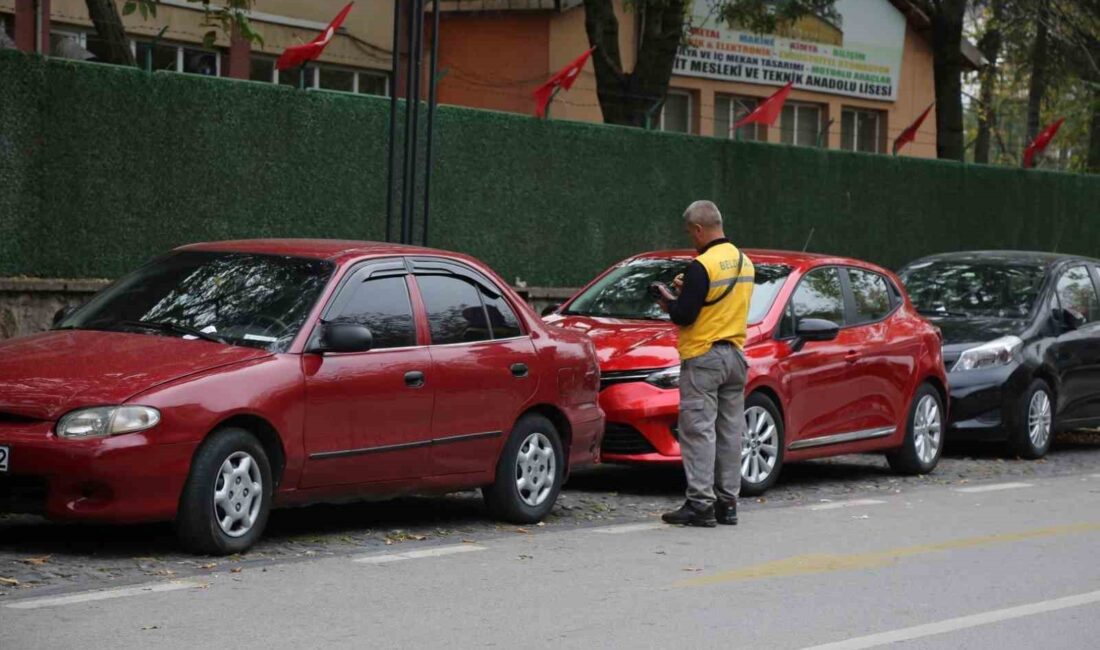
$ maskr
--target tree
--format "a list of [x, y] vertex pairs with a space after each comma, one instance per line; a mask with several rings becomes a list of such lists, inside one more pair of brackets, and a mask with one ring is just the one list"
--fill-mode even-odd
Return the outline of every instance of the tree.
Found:
[[1005, 8], [1005, 0], [990, 0], [983, 33], [977, 44], [986, 62], [980, 72], [980, 93], [977, 113], [978, 129], [975, 141], [974, 161], [978, 163], [989, 163], [992, 134], [992, 130], [996, 124], [997, 115], [994, 105], [995, 94], [1003, 39], [1003, 28]]

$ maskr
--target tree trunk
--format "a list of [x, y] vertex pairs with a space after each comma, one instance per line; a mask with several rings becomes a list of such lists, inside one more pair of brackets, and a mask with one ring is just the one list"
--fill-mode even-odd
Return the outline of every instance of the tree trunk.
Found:
[[612, 0], [585, 0], [585, 25], [590, 45], [596, 48], [592, 59], [596, 74], [597, 92], [605, 123], [645, 127], [647, 116], [656, 114], [654, 108], [665, 98], [684, 24], [684, 0], [639, 0], [632, 6], [637, 18], [641, 23], [638, 32], [638, 49], [634, 71], [627, 73], [623, 71], [619, 46], [619, 24], [614, 12]]
[[966, 0], [942, 0], [936, 4], [938, 9], [932, 13], [932, 38], [937, 127], [937, 152], [939, 158], [964, 161], [964, 122], [962, 100], [962, 58], [961, 47]]
[[108, 59], [104, 62], [122, 65], [135, 66], [135, 60], [121, 18], [114, 0], [85, 0], [86, 7], [99, 37], [106, 41], [108, 48]]
[[1087, 160], [1087, 168], [1090, 173], [1096, 173], [1100, 174], [1100, 86], [1094, 86], [1092, 97], [1092, 106], [1089, 145]]
[[991, 0], [991, 15], [984, 34], [978, 44], [978, 48], [986, 59], [987, 63], [980, 73], [981, 82], [978, 112], [978, 129], [975, 145], [974, 162], [985, 164], [990, 162], [991, 132], [996, 125], [997, 117], [994, 104], [998, 70], [998, 62], [1003, 39], [1001, 29], [1001, 23], [1003, 16], [1003, 0]]
[[1045, 95], [1048, 83], [1049, 39], [1048, 33], [1049, 11], [1048, 0], [1038, 0], [1036, 36], [1031, 54], [1031, 73], [1028, 96], [1027, 117], [1027, 139], [1030, 143], [1038, 134], [1041, 128], [1041, 105]]

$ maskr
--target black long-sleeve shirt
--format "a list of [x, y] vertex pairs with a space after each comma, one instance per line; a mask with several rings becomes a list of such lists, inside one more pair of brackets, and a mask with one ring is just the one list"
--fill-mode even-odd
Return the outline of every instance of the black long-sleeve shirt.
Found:
[[[704, 266], [698, 260], [693, 260], [685, 270], [681, 291], [677, 299], [669, 303], [669, 314], [672, 322], [680, 326], [689, 326], [694, 323], [703, 307], [710, 289], [710, 279]], [[725, 238], [720, 238], [709, 242], [700, 254], [717, 245], [730, 242]]]

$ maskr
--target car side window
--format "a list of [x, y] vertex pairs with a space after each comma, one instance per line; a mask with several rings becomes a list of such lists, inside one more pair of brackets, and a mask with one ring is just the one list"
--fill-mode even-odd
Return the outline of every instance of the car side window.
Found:
[[417, 275], [417, 281], [427, 312], [433, 345], [441, 345], [482, 341], [491, 339], [490, 321], [481, 299], [480, 291], [473, 283], [457, 276], [441, 275]]
[[892, 308], [892, 304], [889, 287], [886, 278], [879, 274], [859, 269], [848, 268], [849, 284], [853, 295], [855, 306], [854, 323], [865, 323], [881, 320], [889, 314]]
[[791, 309], [793, 313], [793, 325], [796, 329], [798, 322], [804, 319], [820, 319], [827, 320], [842, 326], [845, 322], [845, 311], [839, 271], [836, 267], [826, 267], [813, 270], [803, 277], [791, 300]]
[[1073, 310], [1085, 318], [1087, 322], [1094, 322], [1100, 320], [1100, 301], [1087, 268], [1083, 265], [1069, 268], [1061, 276], [1058, 281], [1056, 290], [1059, 301], [1062, 308]]
[[481, 295], [487, 314], [491, 330], [492, 338], [497, 339], [509, 338], [521, 336], [523, 332], [519, 324], [517, 316], [504, 297], [499, 295], [492, 296], [482, 288]]
[[364, 281], [354, 288], [349, 300], [342, 306], [339, 313], [329, 319], [333, 322], [350, 322], [365, 325], [370, 329], [373, 338], [372, 349], [379, 349], [411, 346], [416, 345], [416, 330], [408, 287], [404, 276], [392, 276]]

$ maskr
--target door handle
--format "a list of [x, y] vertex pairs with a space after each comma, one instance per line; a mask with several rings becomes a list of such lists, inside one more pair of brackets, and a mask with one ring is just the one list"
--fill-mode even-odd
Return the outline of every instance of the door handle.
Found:
[[846, 362], [850, 364], [854, 363], [858, 360], [860, 356], [858, 352], [854, 350], [849, 350], [844, 356]]
[[421, 371], [410, 371], [405, 373], [404, 378], [405, 383], [408, 387], [417, 388], [424, 386], [425, 380], [425, 374]]
[[523, 378], [527, 377], [529, 373], [529, 369], [527, 365], [523, 363], [514, 363], [511, 367], [511, 371], [514, 377], [519, 378]]

